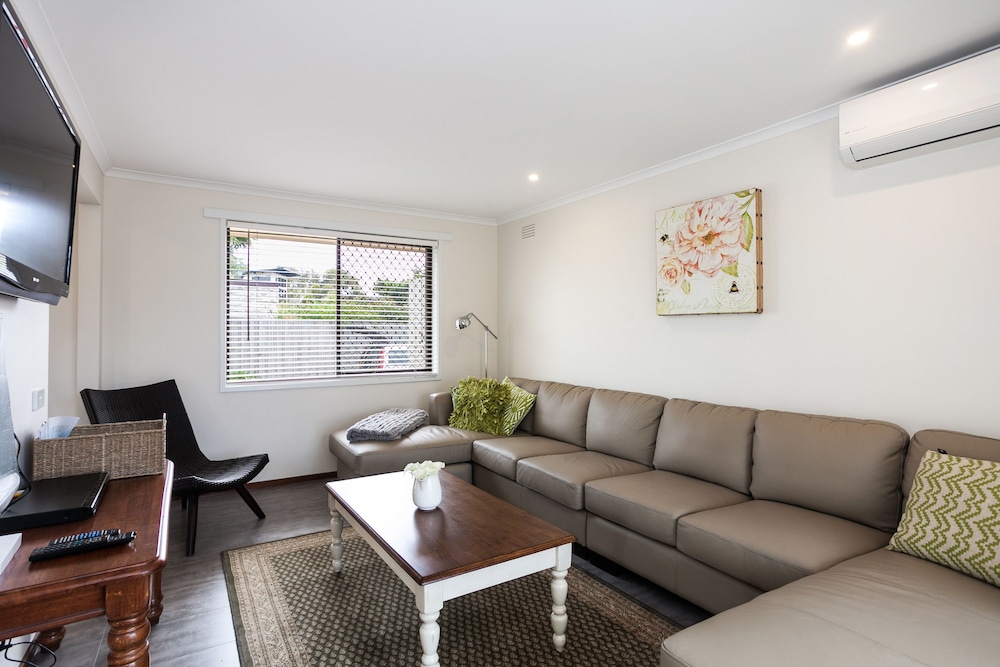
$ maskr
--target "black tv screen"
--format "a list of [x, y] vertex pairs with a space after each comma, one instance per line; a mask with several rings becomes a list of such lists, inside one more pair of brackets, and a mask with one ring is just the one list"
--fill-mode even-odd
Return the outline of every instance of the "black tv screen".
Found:
[[3, 1], [0, 25], [0, 293], [56, 304], [60, 296], [68, 296], [80, 144], [10, 6]]

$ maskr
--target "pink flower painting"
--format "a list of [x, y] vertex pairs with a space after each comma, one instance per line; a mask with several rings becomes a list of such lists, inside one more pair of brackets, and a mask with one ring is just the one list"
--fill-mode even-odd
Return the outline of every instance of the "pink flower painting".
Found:
[[761, 211], [760, 190], [751, 189], [658, 211], [656, 215], [657, 259], [657, 313], [663, 315], [750, 312], [762, 312], [760, 227]]
[[669, 255], [661, 258], [658, 277], [671, 287], [678, 286], [688, 275], [687, 270], [681, 261], [674, 255]]

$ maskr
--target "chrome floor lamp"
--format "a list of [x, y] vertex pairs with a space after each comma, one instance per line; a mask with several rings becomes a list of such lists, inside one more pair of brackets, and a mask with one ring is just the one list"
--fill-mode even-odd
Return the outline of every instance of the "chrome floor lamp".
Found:
[[484, 377], [488, 377], [488, 350], [489, 336], [492, 336], [495, 340], [499, 340], [497, 336], [481, 319], [471, 312], [466, 315], [461, 317], [456, 320], [456, 329], [461, 330], [470, 326], [472, 318], [482, 325], [484, 329]]

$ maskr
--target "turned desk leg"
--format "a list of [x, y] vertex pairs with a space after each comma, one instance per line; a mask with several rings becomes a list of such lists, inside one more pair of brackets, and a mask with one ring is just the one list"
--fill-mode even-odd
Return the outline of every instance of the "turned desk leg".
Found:
[[150, 606], [148, 614], [148, 619], [151, 625], [156, 625], [158, 622], [163, 610], [162, 581], [162, 569], [153, 573], [151, 581]]
[[66, 633], [65, 625], [50, 629], [40, 632], [36, 642], [53, 652], [57, 651]]
[[150, 577], [138, 577], [118, 582], [107, 587], [105, 595], [105, 604], [109, 627], [109, 632], [107, 641], [110, 651], [108, 658], [108, 667], [149, 667], [149, 645], [147, 640], [150, 630], [148, 615], [150, 607], [150, 592], [152, 584]]

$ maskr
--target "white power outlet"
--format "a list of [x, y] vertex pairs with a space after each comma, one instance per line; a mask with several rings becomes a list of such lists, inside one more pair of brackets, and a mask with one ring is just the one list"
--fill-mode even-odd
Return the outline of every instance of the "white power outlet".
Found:
[[32, 392], [32, 411], [36, 411], [40, 409], [45, 406], [45, 389], [37, 389]]

